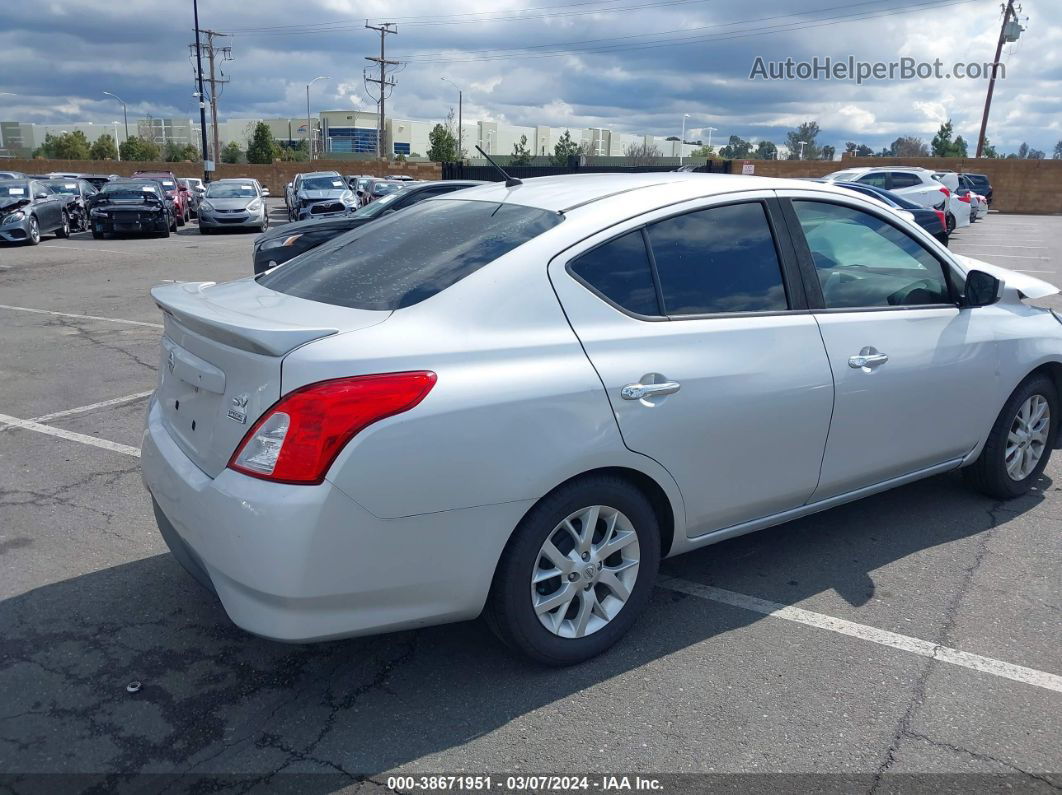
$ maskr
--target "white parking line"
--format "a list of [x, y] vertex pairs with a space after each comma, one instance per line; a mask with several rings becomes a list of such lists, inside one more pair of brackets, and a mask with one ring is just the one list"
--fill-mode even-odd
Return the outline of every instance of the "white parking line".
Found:
[[0, 424], [26, 429], [80, 443], [140, 458], [140, 449], [87, 435], [53, 427], [29, 420], [25, 420], [0, 413]]
[[121, 319], [54, 311], [0, 304], [0, 309], [3, 309], [55, 316], [102, 321], [116, 323], [163, 329], [163, 324]]
[[661, 577], [658, 585], [664, 588], [758, 613], [853, 637], [999, 677], [1062, 693], [1062, 676], [1041, 671], [958, 650], [915, 638], [743, 594], [678, 578]]
[[92, 252], [99, 252], [125, 254], [142, 254], [142, 252], [138, 252], [89, 247], [82, 247], [48, 244], [40, 244], [39, 247], [44, 248], [53, 248], [73, 251]]
[[41, 423], [56, 419], [90, 412], [97, 409], [119, 405], [141, 399], [151, 395], [154, 390], [149, 390], [129, 395], [52, 413], [33, 418], [29, 421]]

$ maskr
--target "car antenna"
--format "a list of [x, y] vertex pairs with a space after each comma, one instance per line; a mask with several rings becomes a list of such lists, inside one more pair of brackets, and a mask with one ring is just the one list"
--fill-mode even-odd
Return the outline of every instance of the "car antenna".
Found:
[[476, 145], [476, 149], [488, 160], [493, 167], [505, 177], [505, 183], [506, 187], [512, 187], [523, 184], [521, 180], [511, 176], [494, 161], [480, 146]]

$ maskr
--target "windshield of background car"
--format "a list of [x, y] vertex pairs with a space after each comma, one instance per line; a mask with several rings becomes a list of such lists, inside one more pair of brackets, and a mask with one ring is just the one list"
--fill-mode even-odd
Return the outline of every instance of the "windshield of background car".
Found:
[[344, 180], [338, 176], [333, 177], [319, 177], [305, 178], [302, 182], [300, 188], [305, 190], [318, 191], [347, 190], [347, 186]]
[[11, 181], [0, 181], [0, 198], [6, 199], [11, 198], [17, 199], [24, 198], [29, 198], [29, 187], [27, 182]]
[[142, 199], [146, 196], [161, 200], [161, 188], [155, 183], [145, 183], [108, 183], [102, 187], [100, 193], [110, 199], [121, 200], [126, 199]]
[[76, 182], [63, 180], [51, 180], [46, 183], [53, 192], [62, 194], [73, 195], [79, 195], [79, 189]]
[[376, 182], [373, 187], [373, 194], [377, 196], [382, 196], [402, 190], [405, 186], [399, 183], [383, 182]]
[[440, 292], [517, 247], [559, 224], [564, 218], [558, 213], [525, 206], [478, 201], [440, 199], [425, 201], [388, 218], [366, 224], [296, 258], [280, 268], [259, 277], [259, 284], [275, 291], [323, 303], [368, 310], [393, 310], [414, 305]]
[[380, 215], [398, 200], [400, 193], [396, 192], [383, 197], [378, 200], [364, 206], [355, 212], [353, 217], [360, 218], [374, 218]]
[[206, 198], [255, 198], [258, 194], [253, 184], [231, 184], [214, 182], [209, 185], [206, 192]]

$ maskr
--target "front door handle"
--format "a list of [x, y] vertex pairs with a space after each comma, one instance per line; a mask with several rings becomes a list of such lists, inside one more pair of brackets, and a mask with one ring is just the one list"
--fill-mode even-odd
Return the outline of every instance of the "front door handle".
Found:
[[640, 400], [648, 397], [669, 395], [678, 392], [681, 386], [680, 383], [672, 381], [663, 381], [665, 382], [647, 384], [637, 383], [629, 384], [621, 388], [621, 397], [626, 400]]
[[862, 369], [867, 372], [871, 371], [889, 360], [888, 355], [880, 352], [871, 346], [868, 346], [861, 349], [858, 355], [851, 356], [848, 361], [850, 367], [854, 369]]

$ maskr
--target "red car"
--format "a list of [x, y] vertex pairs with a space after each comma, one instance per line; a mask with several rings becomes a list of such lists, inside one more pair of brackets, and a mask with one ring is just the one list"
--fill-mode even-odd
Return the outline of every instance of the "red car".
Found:
[[188, 189], [181, 185], [173, 173], [160, 171], [135, 171], [133, 177], [138, 178], [154, 179], [160, 183], [167, 198], [173, 204], [173, 214], [176, 219], [178, 226], [182, 226], [190, 219], [190, 201]]

